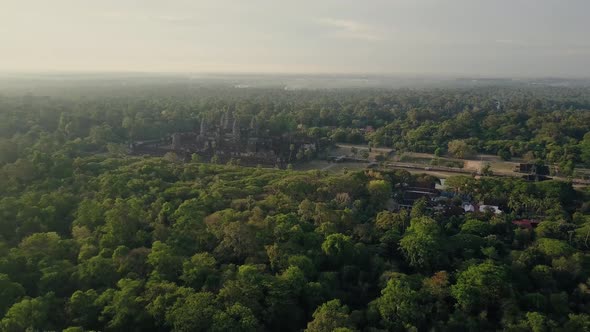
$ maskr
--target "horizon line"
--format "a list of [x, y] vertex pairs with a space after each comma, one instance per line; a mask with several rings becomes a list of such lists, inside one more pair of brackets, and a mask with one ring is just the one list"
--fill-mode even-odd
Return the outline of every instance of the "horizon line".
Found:
[[443, 79], [507, 79], [511, 80], [534, 79], [556, 79], [579, 80], [590, 80], [590, 76], [557, 75], [553, 74], [531, 75], [517, 75], [513, 76], [478, 73], [469, 74], [465, 73], [441, 73], [377, 72], [305, 72], [239, 71], [153, 71], [131, 70], [49, 70], [0, 70], [0, 77], [7, 75], [27, 76], [28, 75], [146, 75], [179, 76], [190, 76], [197, 75], [210, 76], [214, 75], [225, 76], [325, 76], [345, 77], [347, 76], [354, 77], [393, 77], [424, 79], [432, 78]]

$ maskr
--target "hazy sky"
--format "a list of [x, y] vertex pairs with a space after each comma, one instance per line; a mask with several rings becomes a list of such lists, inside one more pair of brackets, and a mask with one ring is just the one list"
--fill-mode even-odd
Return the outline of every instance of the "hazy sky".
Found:
[[261, 72], [455, 74], [509, 76], [590, 76], [590, 0], [280, 0], [0, 0], [0, 71], [128, 71], [169, 72]]

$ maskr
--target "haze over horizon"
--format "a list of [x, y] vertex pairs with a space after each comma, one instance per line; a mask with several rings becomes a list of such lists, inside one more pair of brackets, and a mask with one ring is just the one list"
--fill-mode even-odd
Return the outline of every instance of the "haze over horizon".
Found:
[[97, 2], [66, 0], [45, 1], [31, 0], [0, 0], [2, 6], [0, 36], [2, 56], [0, 71], [21, 72], [48, 71], [72, 72], [202, 72], [249, 73], [334, 73], [450, 75], [480, 75], [502, 77], [590, 77], [590, 41], [586, 36], [590, 29], [586, 16], [590, 9], [590, 2], [582, 0], [559, 1], [549, 0], [484, 1], [462, 0], [400, 0], [344, 1], [340, 0], [283, 2], [266, 0], [240, 1], [219, 0], [215, 1], [120, 1], [108, 0]]

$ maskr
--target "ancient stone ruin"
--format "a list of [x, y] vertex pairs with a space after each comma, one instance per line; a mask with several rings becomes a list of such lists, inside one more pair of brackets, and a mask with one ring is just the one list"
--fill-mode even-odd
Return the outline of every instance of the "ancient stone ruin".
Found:
[[211, 161], [222, 163], [234, 161], [242, 165], [251, 166], [261, 165], [284, 168], [289, 164], [297, 163], [317, 153], [319, 145], [316, 139], [310, 137], [303, 132], [296, 131], [279, 135], [270, 135], [268, 130], [260, 130], [255, 116], [249, 120], [249, 125], [244, 126], [240, 118], [234, 114], [231, 109], [227, 109], [221, 116], [220, 121], [213, 121], [202, 117], [198, 131], [175, 133], [160, 140], [142, 141], [135, 141], [130, 144], [130, 153], [136, 155], [164, 155], [169, 152], [173, 152], [179, 157], [185, 160], [189, 160], [193, 154], [198, 155], [203, 162]]

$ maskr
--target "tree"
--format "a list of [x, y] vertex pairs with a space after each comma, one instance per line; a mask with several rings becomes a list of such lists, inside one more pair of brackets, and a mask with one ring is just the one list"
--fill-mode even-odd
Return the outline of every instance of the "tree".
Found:
[[4, 274], [0, 274], [0, 317], [3, 317], [7, 309], [19, 299], [25, 295], [25, 290], [19, 283], [13, 282], [9, 279], [8, 275]]
[[153, 279], [146, 282], [145, 289], [143, 296], [147, 304], [145, 309], [154, 320], [155, 325], [159, 327], [170, 326], [170, 322], [166, 321], [166, 315], [169, 310], [176, 302], [180, 298], [185, 298], [194, 292], [192, 288], [180, 287], [173, 282], [154, 280]]
[[76, 218], [73, 222], [73, 224], [79, 226], [86, 227], [91, 230], [94, 230], [104, 222], [104, 210], [99, 202], [95, 200], [85, 199], [78, 205], [78, 209], [76, 211]]
[[214, 240], [214, 236], [207, 229], [204, 219], [207, 208], [202, 200], [194, 199], [195, 198], [183, 201], [174, 212], [171, 217], [172, 222], [171, 233], [168, 241], [179, 253], [186, 254], [191, 254], [195, 252], [202, 251], [210, 249]]
[[262, 249], [257, 240], [255, 231], [252, 225], [239, 221], [235, 221], [225, 224], [221, 231], [219, 245], [215, 248], [215, 252], [221, 255], [226, 259], [230, 261], [241, 262], [258, 250]]
[[462, 194], [468, 194], [474, 192], [477, 188], [477, 182], [474, 178], [466, 176], [449, 176], [445, 182], [445, 186], [457, 193]]
[[480, 171], [481, 175], [486, 176], [492, 176], [493, 174], [493, 172], [491, 168], [491, 164], [486, 162], [487, 163], [483, 163]]
[[20, 249], [25, 256], [33, 262], [39, 262], [45, 259], [56, 260], [65, 256], [66, 252], [59, 235], [54, 232], [50, 232], [46, 233], [35, 233], [22, 240], [19, 246]]
[[215, 316], [220, 314], [214, 295], [208, 292], [199, 292], [188, 295], [188, 296], [179, 298], [166, 315], [166, 319], [172, 326], [175, 331], [185, 332], [194, 331], [208, 331], [211, 329]]
[[453, 140], [448, 143], [448, 150], [454, 157], [462, 159], [464, 158], [468, 158], [472, 157], [475, 153], [475, 152], [469, 145], [466, 141], [462, 140]]
[[[52, 292], [43, 297], [31, 298], [25, 298], [11, 306], [10, 308], [4, 317], [0, 322], [1, 331], [12, 332], [43, 330], [54, 330], [55, 328], [51, 323], [50, 317], [51, 303], [54, 300]], [[51, 315], [57, 315], [54, 311]]]
[[96, 291], [92, 289], [85, 291], [78, 290], [73, 293], [68, 302], [67, 309], [68, 307], [68, 314], [72, 322], [80, 326], [91, 330], [99, 328], [98, 322], [98, 318], [102, 308], [97, 303], [98, 295]]
[[492, 305], [497, 305], [499, 300], [505, 295], [509, 287], [508, 284], [508, 276], [504, 267], [496, 264], [490, 261], [484, 263], [470, 266], [464, 271], [460, 272], [457, 278], [457, 282], [451, 287], [451, 294], [457, 301], [461, 309], [468, 312], [475, 312], [479, 310], [483, 310]]
[[567, 331], [586, 331], [590, 330], [590, 315], [586, 314], [569, 314], [568, 316], [569, 320], [564, 324], [564, 330]]
[[438, 224], [433, 219], [426, 217], [411, 219], [411, 224], [402, 238], [400, 242], [400, 248], [406, 258], [411, 266], [418, 269], [424, 269], [429, 270], [443, 263], [446, 258], [445, 248], [444, 247], [445, 239]]
[[580, 158], [584, 164], [588, 167], [590, 167], [590, 133], [586, 133], [584, 136], [582, 142], [581, 140], [579, 144], [580, 154]]
[[387, 232], [385, 231], [393, 230], [397, 231], [399, 234], [403, 234], [409, 225], [410, 221], [410, 217], [406, 210], [402, 210], [397, 213], [386, 211], [382, 211], [377, 214], [375, 221], [375, 227], [380, 231]]
[[342, 264], [354, 258], [354, 246], [352, 242], [350, 237], [339, 233], [327, 236], [321, 247], [323, 252], [330, 258], [330, 260], [336, 264]]
[[410, 277], [402, 274], [398, 274], [389, 280], [386, 287], [381, 291], [381, 296], [377, 301], [377, 306], [385, 325], [388, 329], [395, 330], [407, 329], [412, 327], [415, 328], [423, 324], [429, 310], [424, 301], [425, 297], [420, 291], [418, 282]]
[[319, 306], [313, 313], [313, 320], [307, 324], [306, 332], [330, 332], [340, 328], [354, 329], [354, 328], [351, 322], [350, 315], [350, 311], [347, 306], [341, 304], [340, 300], [334, 299]]
[[106, 326], [111, 329], [116, 330], [136, 331], [151, 330], [153, 327], [153, 323], [145, 309], [147, 302], [140, 296], [143, 290], [143, 281], [130, 279], [122, 279], [117, 282], [117, 290], [113, 290], [103, 293], [97, 301], [105, 304], [104, 308], [102, 312], [101, 319], [107, 323]]
[[371, 197], [371, 198], [375, 205], [379, 208], [385, 206], [386, 202], [391, 198], [392, 189], [391, 185], [388, 181], [384, 180], [371, 180], [369, 183], [367, 188]]
[[507, 161], [511, 160], [512, 156], [512, 155], [509, 150], [501, 149], [499, 149], [497, 154], [502, 160]]
[[191, 260], [183, 262], [183, 272], [180, 278], [182, 280], [189, 286], [197, 290], [204, 288], [207, 289], [214, 288], [217, 284], [219, 282], [217, 274], [215, 257], [208, 253], [199, 253], [192, 256]]
[[437, 147], [434, 152], [434, 156], [438, 158], [442, 155], [442, 151], [440, 147]]
[[271, 330], [290, 331], [294, 331], [296, 326], [302, 326], [305, 322], [304, 314], [299, 301], [302, 296], [307, 281], [303, 272], [297, 266], [289, 266], [286, 270], [275, 279], [271, 279], [268, 288], [268, 295], [265, 300], [266, 316], [263, 320], [266, 326]]
[[571, 254], [573, 252], [573, 248], [566, 243], [566, 242], [555, 239], [545, 238], [541, 238], [536, 241], [536, 248], [542, 253], [550, 257], [557, 257]]
[[234, 331], [255, 332], [260, 330], [260, 326], [258, 321], [250, 309], [243, 305], [237, 303], [217, 313], [213, 316], [213, 320], [211, 328], [211, 331], [217, 332]]
[[486, 222], [481, 221], [476, 219], [467, 219], [461, 226], [461, 232], [463, 233], [472, 234], [484, 237], [491, 233], [492, 229], [492, 225]]
[[[218, 297], [219, 301], [227, 307], [237, 303], [240, 303], [250, 308], [256, 317], [260, 317], [265, 308], [264, 305], [265, 294], [268, 290], [269, 281], [270, 277], [262, 273], [261, 266], [249, 265], [242, 265], [239, 268], [235, 279], [229, 280], [224, 283], [223, 287], [219, 292]], [[265, 287], [260, 287], [261, 284]]]
[[76, 275], [78, 279], [84, 286], [97, 289], [103, 287], [107, 287], [115, 284], [119, 276], [118, 275], [113, 260], [110, 258], [106, 258], [99, 255], [91, 258], [80, 263], [77, 267]]
[[163, 279], [173, 281], [177, 279], [180, 274], [182, 267], [182, 258], [175, 254], [172, 248], [166, 244], [159, 241], [153, 243], [151, 251], [147, 258], [148, 262], [154, 269], [154, 274]]
[[143, 244], [142, 230], [145, 225], [145, 212], [139, 199], [135, 198], [131, 198], [126, 200], [118, 198], [113, 205], [105, 214], [104, 234], [101, 239], [101, 246], [105, 247], [114, 248], [120, 245], [125, 245], [129, 247], [137, 247]]
[[410, 213], [410, 218], [415, 219], [420, 218], [425, 216], [427, 211], [427, 202], [426, 198], [422, 197], [414, 202]]

